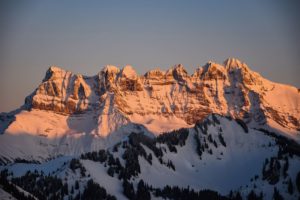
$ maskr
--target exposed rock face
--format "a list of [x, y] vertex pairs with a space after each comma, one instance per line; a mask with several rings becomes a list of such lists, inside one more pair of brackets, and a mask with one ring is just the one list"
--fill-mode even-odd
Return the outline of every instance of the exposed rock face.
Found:
[[32, 108], [46, 110], [68, 114], [79, 112], [82, 112], [90, 108], [93, 104], [96, 91], [93, 91], [95, 87], [96, 82], [96, 78], [92, 77], [84, 77], [81, 75], [75, 75], [68, 71], [53, 66], [49, 68], [43, 81], [33, 94], [31, 100]]
[[[157, 69], [148, 72], [143, 76], [139, 76], [130, 65], [120, 69], [114, 66], [106, 66], [96, 76], [88, 77], [73, 74], [56, 67], [50, 67], [43, 81], [31, 97], [31, 108], [51, 111], [68, 114], [92, 110], [98, 112], [99, 116], [112, 114], [125, 116], [123, 122], [130, 120], [133, 113], [141, 116], [154, 115], [167, 117], [176, 116], [189, 124], [193, 124], [202, 119], [211, 113], [217, 113], [223, 115], [244, 119], [248, 123], [253, 122], [263, 124], [272, 120], [285, 127], [293, 129], [300, 129], [300, 94], [296, 88], [271, 82], [265, 79], [255, 72], [251, 71], [245, 63], [233, 58], [229, 58], [222, 65], [210, 62], [199, 68], [190, 77], [181, 63], [164, 72]], [[277, 99], [279, 95], [284, 95], [284, 102]], [[100, 116], [101, 122], [105, 119]]]
[[114, 66], [108, 65], [101, 70], [98, 75], [99, 90], [101, 94], [105, 93], [107, 91], [111, 92], [116, 90], [115, 85], [118, 73], [120, 72], [119, 68], [118, 68]]
[[117, 84], [119, 87], [121, 91], [142, 91], [143, 89], [142, 84], [138, 76], [132, 67], [127, 65], [122, 70], [118, 78], [118, 80]]

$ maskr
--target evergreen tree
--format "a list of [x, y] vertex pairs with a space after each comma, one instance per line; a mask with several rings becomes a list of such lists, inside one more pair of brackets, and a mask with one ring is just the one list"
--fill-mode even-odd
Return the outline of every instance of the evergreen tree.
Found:
[[142, 181], [141, 179], [138, 184], [137, 192], [136, 197], [137, 200], [149, 200], [151, 199], [151, 195], [149, 191], [148, 190], [148, 189], [144, 183], [143, 179]]
[[289, 194], [291, 194], [292, 195], [294, 191], [293, 184], [291, 178], [290, 178], [288, 182], [288, 190]]
[[251, 191], [248, 195], [247, 198], [247, 200], [258, 200], [259, 199], [255, 192], [252, 190]]
[[196, 142], [196, 148], [197, 154], [199, 155], [200, 161], [202, 159], [201, 155], [202, 157], [202, 148], [201, 143], [199, 138], [198, 133], [194, 135], [194, 138]]
[[107, 173], [109, 176], [113, 177], [114, 175], [114, 168], [113, 167], [109, 167]]
[[285, 163], [283, 167], [283, 171], [284, 177], [287, 177], [288, 174], [287, 173], [289, 166], [289, 161], [287, 157], [285, 157]]
[[68, 184], [66, 183], [64, 183], [63, 188], [63, 193], [64, 195], [68, 195], [69, 194], [68, 189]]
[[79, 183], [77, 179], [75, 182], [75, 190], [78, 190], [79, 188]]
[[226, 147], [226, 143], [221, 133], [219, 133], [218, 136], [220, 143], [225, 147]]
[[134, 199], [135, 195], [134, 188], [133, 189], [133, 184], [128, 182], [126, 179], [124, 179], [123, 184], [123, 194], [130, 199]]
[[90, 200], [96, 200], [100, 199], [111, 200], [116, 199], [115, 197], [108, 194], [107, 193], [105, 189], [106, 188], [101, 187], [98, 183], [96, 183], [91, 179], [87, 182], [87, 186], [86, 186], [84, 191], [81, 197], [81, 199]]
[[300, 171], [299, 171], [296, 178], [296, 186], [299, 192], [300, 192]]
[[236, 193], [232, 198], [230, 196], [230, 199], [235, 200], [242, 200], [242, 198], [240, 192], [239, 191], [237, 192]]
[[284, 200], [280, 193], [279, 192], [276, 187], [274, 187], [273, 200]]

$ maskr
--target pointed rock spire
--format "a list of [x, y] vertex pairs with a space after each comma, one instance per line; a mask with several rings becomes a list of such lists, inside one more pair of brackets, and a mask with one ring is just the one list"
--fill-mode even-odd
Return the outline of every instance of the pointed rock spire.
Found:
[[113, 65], [107, 65], [99, 72], [117, 73], [121, 72], [119, 71], [121, 70], [117, 67]]
[[240, 69], [244, 69], [248, 70], [248, 66], [243, 62], [235, 58], [229, 58], [224, 61], [224, 65], [227, 70]]
[[194, 77], [192, 78], [199, 78], [204, 80], [217, 79], [225, 79], [226, 77], [226, 72], [224, 66], [221, 65], [212, 61], [208, 61], [204, 66], [200, 67], [198, 67], [192, 76]]
[[51, 79], [60, 77], [63, 76], [61, 75], [66, 73], [66, 71], [65, 70], [57, 66], [53, 66], [55, 65], [49, 67], [43, 80], [43, 82], [44, 82]]
[[136, 72], [132, 66], [130, 65], [126, 65], [121, 71], [121, 76], [129, 79], [136, 79], [138, 76]]
[[121, 70], [117, 67], [113, 65], [106, 65], [106, 66], [102, 68], [98, 74], [99, 80], [101, 80], [105, 82], [105, 81], [110, 80], [115, 79], [117, 75], [120, 71]]
[[186, 70], [182, 64], [178, 64], [174, 66], [171, 69], [167, 70], [166, 75], [167, 76], [173, 76], [174, 78], [175, 79], [180, 81], [185, 80], [188, 76], [188, 74]]

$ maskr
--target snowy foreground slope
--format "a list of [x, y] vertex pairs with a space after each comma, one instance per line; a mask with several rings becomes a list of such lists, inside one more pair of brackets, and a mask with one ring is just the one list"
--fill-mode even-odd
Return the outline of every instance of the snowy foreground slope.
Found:
[[197, 69], [194, 74], [189, 76], [182, 65], [176, 65], [165, 72], [155, 69], [140, 77], [131, 66], [126, 66], [122, 69], [112, 66], [106, 66], [96, 76], [88, 77], [72, 73], [57, 67], [50, 67], [43, 81], [32, 94], [27, 97], [23, 106], [12, 113], [0, 113], [0, 166], [1, 170], [0, 187], [18, 199], [93, 199], [92, 193], [99, 199], [198, 199], [278, 199], [299, 199], [300, 165], [300, 90], [291, 86], [275, 83], [265, 79], [257, 73], [250, 70], [246, 64], [236, 59], [230, 58], [222, 65], [211, 62]]
[[[3, 166], [2, 169], [8, 169], [6, 178], [14, 184], [18, 185], [37, 197], [42, 198], [38, 184], [39, 178], [49, 175], [60, 180], [67, 192], [59, 188], [55, 191], [43, 194], [50, 198], [57, 191], [60, 195], [54, 197], [69, 199], [78, 198], [80, 193], [82, 198], [88, 198], [86, 190], [88, 190], [87, 182], [91, 179], [105, 189], [107, 193], [114, 196], [118, 199], [125, 199], [129, 197], [141, 199], [141, 188], [146, 188], [144, 192], [154, 199], [160, 199], [165, 198], [174, 199], [166, 187], [172, 188], [177, 187], [187, 189], [190, 193], [202, 191], [201, 195], [207, 195], [205, 189], [218, 192], [208, 199], [234, 199], [240, 196], [245, 200], [251, 195], [265, 199], [272, 199], [274, 195], [274, 190], [278, 191], [279, 195], [286, 199], [299, 199], [299, 189], [300, 169], [299, 144], [264, 129], [256, 130], [239, 121], [217, 115], [210, 115], [202, 122], [197, 123], [194, 127], [171, 132], [156, 137], [150, 136], [142, 131], [138, 132], [133, 132], [109, 148], [76, 156], [62, 156], [40, 164], [28, 163], [16, 163]], [[132, 197], [126, 189], [132, 185], [133, 194], [139, 197]], [[32, 182], [32, 177], [36, 177], [36, 183]], [[31, 186], [26, 185], [27, 181], [31, 181]], [[128, 187], [124, 186], [125, 181]]]

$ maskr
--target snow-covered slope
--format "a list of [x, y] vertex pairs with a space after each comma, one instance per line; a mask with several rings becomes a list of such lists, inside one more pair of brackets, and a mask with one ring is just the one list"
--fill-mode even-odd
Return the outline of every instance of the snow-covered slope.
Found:
[[16, 200], [16, 198], [15, 198], [11, 195], [0, 188], [0, 199], [5, 200]]
[[[221, 195], [230, 199], [239, 193], [243, 199], [247, 199], [248, 195], [253, 191], [257, 196], [262, 195], [263, 199], [273, 199], [274, 188], [286, 199], [298, 199], [300, 192], [297, 188], [297, 175], [300, 179], [300, 152], [299, 145], [292, 140], [285, 139], [278, 134], [262, 129], [251, 128], [242, 122], [231, 118], [217, 115], [210, 115], [201, 122], [196, 123], [193, 127], [163, 134], [157, 137], [148, 136], [147, 132], [142, 131], [133, 133], [123, 138], [119, 143], [103, 150], [84, 154], [71, 162], [72, 157], [63, 156], [41, 164], [35, 164], [17, 163], [3, 167], [14, 174], [8, 177], [15, 183], [25, 184], [28, 176], [28, 169], [31, 173], [40, 174], [50, 174], [61, 179], [63, 183], [67, 185], [69, 191], [74, 190], [69, 196], [76, 197], [79, 193], [84, 194], [88, 179], [91, 179], [105, 189], [109, 194], [113, 195], [118, 199], [126, 199], [124, 182], [126, 181], [133, 185], [134, 191], [138, 190], [138, 184], [141, 180], [153, 188], [147, 188], [153, 199], [162, 199], [162, 194], [156, 192], [156, 189], [162, 189], [168, 186], [172, 187], [187, 188], [190, 192], [208, 189], [216, 191]], [[23, 179], [23, 182], [18, 182], [18, 177]], [[30, 192], [34, 192], [34, 187], [30, 187]], [[80, 183], [75, 190], [76, 181]], [[292, 192], [290, 189], [292, 184]]]

